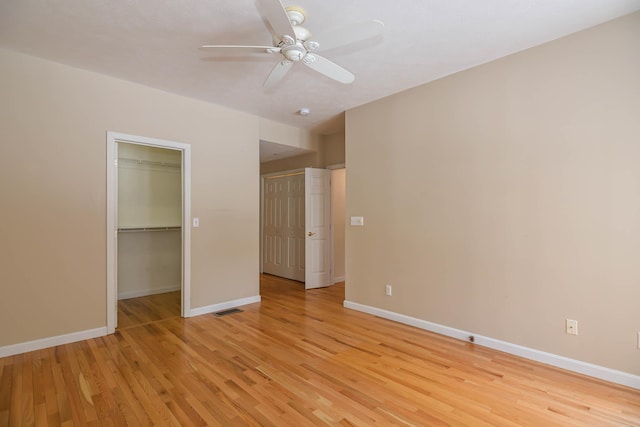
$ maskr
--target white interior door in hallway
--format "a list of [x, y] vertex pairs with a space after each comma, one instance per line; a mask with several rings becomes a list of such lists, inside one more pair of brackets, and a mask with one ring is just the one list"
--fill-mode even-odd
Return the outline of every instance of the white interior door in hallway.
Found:
[[263, 271], [267, 273], [299, 281], [305, 281], [305, 176], [304, 172], [265, 178], [264, 190], [264, 230]]
[[332, 265], [332, 250], [331, 211], [331, 170], [307, 168], [305, 172], [305, 225], [307, 232], [305, 243], [305, 288], [309, 289], [333, 285]]
[[334, 285], [331, 270], [332, 258], [330, 170], [307, 168], [302, 172], [287, 173], [275, 176], [265, 177], [263, 196], [263, 272], [304, 282], [307, 289]]

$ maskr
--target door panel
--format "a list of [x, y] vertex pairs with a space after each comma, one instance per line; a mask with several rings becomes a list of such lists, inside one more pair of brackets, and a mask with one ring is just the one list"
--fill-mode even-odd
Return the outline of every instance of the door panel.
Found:
[[331, 270], [331, 215], [330, 170], [307, 168], [305, 172], [305, 219], [306, 227], [305, 262], [306, 266], [305, 283], [305, 288], [309, 289], [334, 285]]
[[305, 281], [304, 239], [305, 227], [305, 185], [304, 174], [300, 174], [269, 178], [265, 179], [263, 229], [263, 272], [299, 281]]
[[305, 281], [305, 272], [304, 256], [301, 263], [300, 252], [304, 253], [305, 213], [305, 181], [303, 173], [298, 175], [288, 177], [288, 184], [287, 201], [288, 211], [286, 216], [287, 226], [286, 232], [288, 239], [288, 243], [286, 249], [287, 259], [287, 263], [284, 269], [284, 277], [300, 281]]
[[282, 182], [277, 180], [271, 180], [266, 182], [265, 186], [264, 203], [264, 228], [263, 269], [265, 273], [280, 275], [282, 270], [282, 193]]

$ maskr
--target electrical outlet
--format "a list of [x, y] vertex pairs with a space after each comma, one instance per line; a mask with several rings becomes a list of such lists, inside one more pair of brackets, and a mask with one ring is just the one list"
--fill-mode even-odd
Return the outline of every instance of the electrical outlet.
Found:
[[566, 319], [566, 333], [569, 334], [578, 335], [578, 320]]
[[386, 297], [387, 296], [392, 296], [392, 286], [390, 285], [386, 285], [385, 290]]
[[638, 332], [637, 346], [639, 350], [640, 348], [640, 332]]

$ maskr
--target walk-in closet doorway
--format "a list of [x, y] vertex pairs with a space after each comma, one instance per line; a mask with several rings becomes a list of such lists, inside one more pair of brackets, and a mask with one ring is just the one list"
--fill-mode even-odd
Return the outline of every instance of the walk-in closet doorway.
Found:
[[[155, 299], [160, 301], [164, 295], [180, 299], [180, 308], [177, 303], [163, 307], [158, 306], [158, 310], [176, 310], [170, 315], [188, 317], [189, 313], [190, 181], [190, 150], [188, 145], [174, 142], [108, 132], [107, 253], [108, 272], [107, 277], [107, 325], [109, 333], [113, 333], [118, 325], [131, 319], [118, 319], [118, 304], [121, 309], [129, 304]], [[153, 310], [153, 304], [144, 307], [145, 311]]]

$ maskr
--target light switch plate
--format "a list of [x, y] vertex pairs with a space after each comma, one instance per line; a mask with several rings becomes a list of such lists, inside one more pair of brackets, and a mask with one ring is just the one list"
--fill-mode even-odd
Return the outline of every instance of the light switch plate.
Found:
[[199, 218], [195, 217], [193, 219], [193, 226], [194, 228], [198, 228], [199, 226]]
[[351, 226], [364, 226], [364, 217], [360, 216], [353, 216], [350, 218], [350, 222]]

